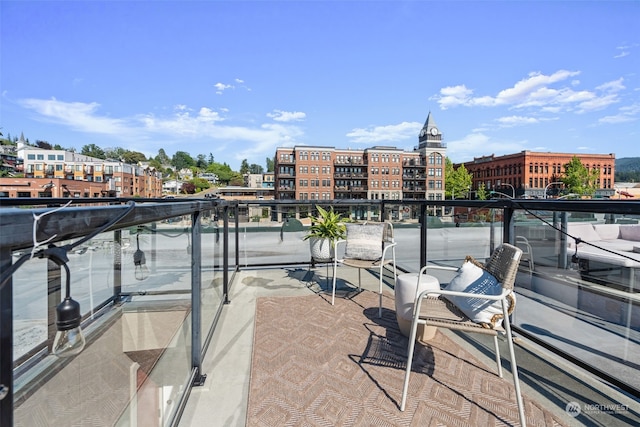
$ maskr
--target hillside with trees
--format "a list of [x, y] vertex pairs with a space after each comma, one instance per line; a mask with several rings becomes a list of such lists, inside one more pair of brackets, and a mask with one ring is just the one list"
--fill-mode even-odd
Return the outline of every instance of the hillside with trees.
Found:
[[624, 158], [616, 159], [615, 166], [615, 182], [640, 182], [640, 157], [630, 157]]

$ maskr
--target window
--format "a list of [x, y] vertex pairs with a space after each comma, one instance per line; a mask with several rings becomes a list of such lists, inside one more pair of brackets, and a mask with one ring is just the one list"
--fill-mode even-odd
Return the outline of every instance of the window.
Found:
[[48, 154], [47, 156], [47, 160], [51, 160], [51, 161], [55, 160], [55, 155], [53, 154]]

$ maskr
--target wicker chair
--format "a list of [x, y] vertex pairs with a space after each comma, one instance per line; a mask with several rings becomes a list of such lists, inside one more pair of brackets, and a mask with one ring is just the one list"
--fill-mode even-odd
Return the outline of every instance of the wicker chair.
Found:
[[[332, 299], [330, 303], [334, 304], [336, 287], [337, 269], [340, 264], [358, 269], [358, 290], [361, 291], [361, 269], [367, 269], [377, 270], [379, 275], [379, 318], [382, 314], [383, 269], [387, 265], [393, 263], [394, 287], [397, 276], [395, 253], [396, 242], [394, 241], [392, 224], [388, 222], [368, 223], [346, 223], [346, 240], [336, 240], [333, 276]], [[337, 257], [339, 253], [345, 253], [342, 258]], [[344, 252], [338, 249], [343, 246]], [[390, 250], [391, 258], [387, 257]]]
[[[434, 326], [467, 332], [479, 333], [493, 336], [495, 346], [498, 375], [502, 378], [502, 369], [498, 341], [498, 334], [506, 334], [510, 357], [517, 403], [521, 425], [526, 426], [523, 403], [520, 388], [508, 310], [509, 296], [513, 289], [522, 253], [521, 249], [509, 244], [504, 243], [495, 250], [483, 268], [493, 275], [501, 283], [503, 291], [500, 295], [484, 295], [442, 290], [437, 292], [431, 291], [425, 291], [416, 296], [408, 345], [408, 358], [400, 408], [404, 412], [406, 402], [418, 324]], [[472, 321], [453, 304], [443, 297], [443, 294], [463, 296], [471, 296], [501, 302], [503, 317], [502, 325], [492, 329]], [[457, 268], [440, 266], [426, 266], [421, 269], [419, 277], [430, 269], [457, 271]]]

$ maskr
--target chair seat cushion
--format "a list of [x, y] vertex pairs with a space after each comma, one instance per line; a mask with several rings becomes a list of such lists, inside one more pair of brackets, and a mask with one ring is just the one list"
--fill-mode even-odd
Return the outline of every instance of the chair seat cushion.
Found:
[[[471, 257], [467, 257], [462, 266], [458, 269], [458, 273], [444, 289], [452, 291], [464, 292], [483, 295], [500, 295], [502, 291], [502, 286], [498, 279], [487, 271], [476, 261]], [[456, 305], [469, 319], [484, 326], [492, 329], [499, 325], [503, 317], [501, 305], [500, 301], [495, 301], [478, 298], [447, 295], [442, 296]]]
[[365, 260], [379, 260], [382, 256], [382, 247], [384, 227], [384, 223], [365, 223], [361, 224], [351, 223], [346, 223], [346, 228], [347, 234], [345, 250], [345, 258], [351, 258]]

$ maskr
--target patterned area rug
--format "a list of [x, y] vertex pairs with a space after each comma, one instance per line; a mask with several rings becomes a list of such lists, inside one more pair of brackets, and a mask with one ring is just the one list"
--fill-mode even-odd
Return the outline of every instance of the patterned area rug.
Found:
[[[500, 378], [490, 369], [440, 332], [427, 346], [417, 345], [406, 411], [399, 410], [406, 359], [407, 340], [398, 329], [391, 298], [384, 298], [383, 318], [378, 318], [377, 294], [366, 290], [352, 298], [337, 298], [334, 307], [319, 295], [300, 297], [267, 297], [258, 299], [247, 420], [247, 426], [480, 426], [519, 425], [512, 381]], [[563, 423], [535, 402], [524, 396], [528, 425], [557, 426]]]

